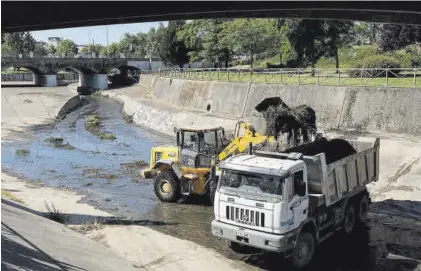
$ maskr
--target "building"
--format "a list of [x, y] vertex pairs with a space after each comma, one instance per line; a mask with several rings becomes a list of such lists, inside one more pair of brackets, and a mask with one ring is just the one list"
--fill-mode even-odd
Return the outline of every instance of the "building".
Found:
[[54, 45], [52, 46], [57, 47], [60, 43], [62, 40], [62, 38], [60, 37], [49, 37], [48, 40], [48, 44], [50, 45]]

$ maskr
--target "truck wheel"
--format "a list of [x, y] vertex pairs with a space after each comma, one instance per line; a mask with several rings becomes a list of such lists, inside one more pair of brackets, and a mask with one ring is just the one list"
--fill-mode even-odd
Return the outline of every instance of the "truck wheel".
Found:
[[176, 178], [172, 172], [168, 171], [164, 172], [158, 172], [155, 177], [154, 180], [154, 190], [156, 195], [161, 201], [166, 202], [174, 202], [178, 199], [179, 195], [180, 187], [179, 182]]
[[343, 229], [346, 234], [351, 234], [354, 229], [354, 228], [356, 221], [355, 209], [352, 203], [350, 202], [349, 202], [347, 207], [345, 213], [343, 224]]
[[309, 232], [303, 232], [305, 233], [301, 233], [298, 239], [296, 247], [292, 254], [292, 263], [295, 268], [302, 268], [308, 265], [311, 261], [314, 255], [315, 251], [315, 243], [313, 235]]
[[360, 224], [365, 225], [367, 224], [368, 220], [368, 218], [369, 204], [367, 195], [362, 195], [361, 199], [359, 200], [358, 213], [358, 219]]

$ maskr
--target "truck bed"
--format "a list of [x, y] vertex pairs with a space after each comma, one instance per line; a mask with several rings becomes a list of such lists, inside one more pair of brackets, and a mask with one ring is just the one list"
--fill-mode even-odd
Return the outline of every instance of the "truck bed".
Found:
[[325, 154], [321, 153], [313, 156], [304, 156], [304, 160], [307, 166], [308, 172], [309, 194], [313, 194], [319, 200], [323, 199], [325, 205], [328, 206], [333, 204], [352, 192], [360, 189], [369, 183], [378, 180], [379, 172], [379, 154], [380, 140], [378, 137], [372, 144], [368, 143], [353, 141], [349, 141], [357, 151], [356, 153], [331, 163], [327, 165]]

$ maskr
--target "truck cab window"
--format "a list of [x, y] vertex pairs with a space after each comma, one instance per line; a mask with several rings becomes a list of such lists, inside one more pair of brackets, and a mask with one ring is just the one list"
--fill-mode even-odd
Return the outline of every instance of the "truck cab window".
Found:
[[298, 194], [298, 192], [302, 186], [304, 181], [304, 177], [303, 170], [300, 170], [293, 173], [293, 188], [294, 194]]

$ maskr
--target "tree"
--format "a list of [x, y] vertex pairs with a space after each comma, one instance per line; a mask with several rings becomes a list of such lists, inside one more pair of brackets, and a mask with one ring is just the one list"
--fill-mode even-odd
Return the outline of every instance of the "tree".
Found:
[[37, 42], [35, 45], [34, 51], [33, 52], [35, 57], [43, 57], [47, 55], [48, 55], [47, 44], [44, 42]]
[[35, 40], [29, 32], [16, 32], [12, 33], [5, 33], [3, 37], [3, 42], [2, 47], [4, 46], [6, 47], [4, 51], [10, 53], [8, 54], [20, 55], [18, 54], [27, 55], [32, 51], [33, 52], [35, 48], [36, 41]]
[[59, 56], [68, 57], [73, 56], [71, 55], [77, 54], [78, 50], [77, 46], [76, 45], [72, 40], [66, 39], [64, 40], [62, 40], [57, 48], [56, 52]]
[[421, 26], [408, 25], [384, 24], [381, 30], [380, 35], [380, 39], [379, 46], [382, 51], [390, 51], [400, 49], [404, 47], [421, 41]]
[[158, 56], [158, 50], [157, 46], [158, 40], [157, 31], [155, 28], [151, 28], [146, 35], [146, 46], [145, 44], [146, 55], [151, 58], [154, 57]]
[[223, 35], [222, 44], [229, 48], [234, 52], [239, 54], [244, 53], [250, 56], [251, 67], [253, 67], [253, 62], [255, 54], [263, 52], [269, 47], [270, 41], [276, 34], [275, 21], [268, 19], [237, 19], [227, 23], [222, 31]]
[[322, 25], [324, 32], [324, 40], [323, 42], [325, 55], [328, 57], [335, 57], [336, 69], [339, 69], [339, 47], [343, 46], [347, 40], [346, 38], [352, 26], [351, 22], [335, 21], [324, 21]]
[[101, 51], [104, 47], [103, 45], [99, 44], [89, 44], [88, 46], [84, 47], [79, 51], [82, 53], [95, 53], [96, 56], [99, 56]]
[[48, 53], [54, 55], [56, 54], [57, 48], [52, 44], [50, 44], [47, 49]]
[[178, 41], [184, 43], [188, 51], [189, 60], [193, 62], [199, 61], [203, 60], [201, 53], [203, 49], [202, 45], [203, 41], [203, 37], [205, 34], [206, 20], [195, 20], [184, 25], [181, 29], [177, 31], [177, 37]]
[[181, 30], [185, 22], [183, 21], [169, 21], [168, 26], [165, 28], [161, 27], [157, 30], [159, 31], [158, 38], [158, 51], [159, 55], [164, 63], [168, 65], [177, 65], [181, 68], [186, 63], [188, 63], [189, 59], [188, 55], [188, 51], [184, 43], [184, 42], [178, 40], [177, 35], [177, 31]]
[[319, 20], [295, 19], [285, 20], [288, 26], [286, 34], [290, 43], [294, 49], [297, 54], [298, 58], [298, 62], [302, 65], [306, 65], [306, 63], [310, 63], [313, 68], [314, 68], [316, 62], [325, 52], [325, 45], [324, 36], [325, 34], [322, 26], [324, 22]]
[[[115, 58], [119, 58], [120, 56], [120, 48], [119, 43], [113, 42], [108, 47], [109, 57]], [[99, 53], [102, 55], [107, 55], [107, 48], [105, 45], [100, 51]]]
[[146, 54], [146, 49], [145, 51], [146, 43], [146, 34], [142, 33], [137, 33], [139, 34], [134, 35], [127, 33], [126, 33], [120, 41], [119, 43], [120, 51], [127, 57], [129, 57], [144, 58]]

